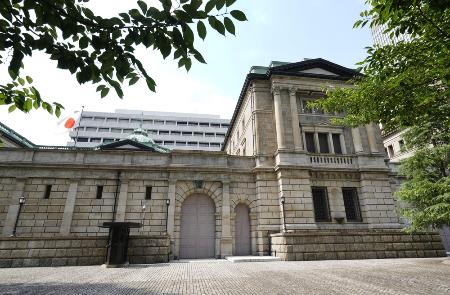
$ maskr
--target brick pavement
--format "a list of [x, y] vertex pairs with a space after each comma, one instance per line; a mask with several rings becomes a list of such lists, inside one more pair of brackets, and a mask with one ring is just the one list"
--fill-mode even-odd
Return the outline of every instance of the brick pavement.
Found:
[[106, 269], [99, 266], [0, 269], [0, 294], [144, 294], [352, 294], [450, 294], [450, 265], [441, 263], [445, 259], [401, 259], [325, 261], [245, 263], [233, 263], [222, 260], [213, 260], [181, 261], [167, 264], [137, 265], [120, 269]]

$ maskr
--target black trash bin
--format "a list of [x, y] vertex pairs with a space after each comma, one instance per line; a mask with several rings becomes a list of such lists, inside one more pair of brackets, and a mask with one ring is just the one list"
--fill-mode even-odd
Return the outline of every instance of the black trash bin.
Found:
[[128, 243], [130, 228], [139, 228], [143, 225], [139, 223], [125, 222], [106, 222], [99, 227], [109, 228], [109, 237], [107, 253], [106, 259], [105, 263], [106, 267], [120, 267], [128, 264]]

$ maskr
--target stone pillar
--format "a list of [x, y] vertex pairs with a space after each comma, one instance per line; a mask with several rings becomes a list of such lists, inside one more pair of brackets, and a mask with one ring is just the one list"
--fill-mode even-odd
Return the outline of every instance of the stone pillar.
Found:
[[69, 189], [67, 194], [65, 206], [61, 224], [60, 229], [60, 234], [64, 236], [70, 235], [70, 231], [72, 222], [72, 218], [74, 210], [76, 198], [78, 184], [78, 180], [72, 180], [72, 181], [69, 186]]
[[370, 123], [365, 126], [367, 134], [370, 151], [372, 153], [378, 153], [379, 151], [377, 145], [376, 139], [375, 132], [373, 124], [374, 123]]
[[329, 132], [327, 138], [328, 139], [329, 151], [332, 155], [333, 154], [335, 153], [334, 146], [332, 138], [332, 134], [333, 133]]
[[346, 145], [345, 141], [344, 136], [345, 135], [341, 134], [339, 136], [342, 152], [342, 154], [347, 154]]
[[316, 132], [314, 132], [314, 141], [315, 145], [316, 153], [320, 153], [320, 146], [319, 142], [318, 133]]
[[3, 236], [11, 236], [16, 221], [17, 215], [19, 208], [19, 198], [23, 196], [25, 187], [26, 179], [24, 178], [16, 178], [16, 186], [15, 190], [11, 192], [9, 199], [9, 205], [7, 214], [5, 222], [3, 228], [3, 233], [2, 231]]
[[363, 152], [363, 148], [361, 140], [361, 136], [360, 134], [359, 127], [355, 127], [357, 128], [352, 128], [352, 134], [355, 151], [355, 153], [358, 153]]
[[168, 214], [168, 217], [167, 232], [170, 236], [171, 241], [175, 240], [174, 239], [174, 234], [175, 214], [176, 200], [175, 196], [176, 192], [176, 180], [169, 180], [168, 194], [168, 198], [170, 201], [167, 214]]
[[226, 256], [232, 255], [232, 246], [231, 225], [231, 221], [230, 216], [231, 210], [229, 192], [229, 182], [223, 181], [222, 184], [222, 222], [221, 245], [221, 257], [223, 258]]
[[123, 181], [122, 179], [120, 186], [120, 190], [117, 204], [115, 221], [118, 222], [123, 222], [125, 221], [126, 207], [128, 191], [128, 181]]
[[296, 94], [296, 90], [295, 88], [291, 88], [289, 92], [290, 96], [290, 103], [292, 122], [292, 127], [294, 143], [294, 149], [297, 150], [302, 150], [303, 145], [302, 144], [302, 135], [300, 129], [298, 116], [297, 99]]
[[286, 147], [285, 145], [285, 141], [284, 130], [285, 132], [284, 120], [282, 110], [282, 106], [281, 95], [279, 87], [274, 87], [273, 90], [274, 99], [274, 103], [275, 121], [276, 125], [277, 141], [278, 149], [282, 149]]

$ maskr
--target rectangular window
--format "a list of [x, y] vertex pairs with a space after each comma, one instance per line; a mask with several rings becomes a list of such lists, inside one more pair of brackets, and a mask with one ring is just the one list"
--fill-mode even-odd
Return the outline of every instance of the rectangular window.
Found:
[[91, 137], [90, 142], [99, 143], [101, 142], [101, 138], [92, 138]]
[[164, 145], [174, 145], [174, 141], [164, 141]]
[[402, 152], [404, 148], [405, 142], [404, 144], [404, 140], [401, 140], [397, 143], [399, 143], [400, 151]]
[[179, 131], [171, 131], [171, 135], [181, 135], [181, 132]]
[[98, 187], [97, 185], [96, 199], [101, 199], [103, 194], [103, 187], [104, 189], [103, 185], [99, 185]]
[[109, 128], [99, 128], [98, 131], [101, 132], [109, 132]]
[[91, 131], [96, 132], [97, 130], [97, 128], [95, 127], [86, 127], [85, 130], [87, 131]]
[[201, 142], [199, 144], [200, 147], [209, 147], [209, 143]]
[[320, 153], [329, 153], [330, 151], [328, 143], [328, 134], [324, 133], [318, 133], [319, 145], [320, 149]]
[[361, 222], [362, 220], [359, 203], [357, 192], [357, 188], [342, 188], [342, 191], [344, 203], [346, 214], [347, 221], [354, 222]]
[[220, 126], [220, 124], [215, 123], [211, 123], [210, 126], [213, 127], [219, 128]]
[[309, 132], [305, 132], [305, 136], [306, 146], [308, 152], [315, 153], [316, 151], [316, 149], [314, 139], [314, 133]]
[[389, 145], [388, 148], [388, 154], [389, 158], [392, 158], [394, 155], [394, 150], [392, 145]]
[[192, 136], [192, 132], [182, 132], [182, 136]]
[[118, 122], [119, 120], [119, 123], [129, 123], [130, 121], [130, 119], [126, 118], [119, 118]]
[[335, 155], [336, 154], [343, 154], [340, 139], [340, 134], [332, 134], [332, 138], [334, 150]]
[[198, 126], [198, 122], [188, 122], [188, 125], [191, 126]]
[[44, 198], [45, 199], [49, 199], [50, 197], [51, 192], [52, 188], [52, 185], [46, 185], [45, 189]]
[[111, 132], [116, 133], [121, 133], [122, 131], [122, 129], [112, 128], [111, 127]]
[[83, 137], [79, 137], [77, 141], [78, 142], [88, 142], [88, 138]]
[[146, 200], [150, 200], [152, 196], [152, 186], [148, 186], [146, 187], [145, 198]]
[[202, 127], [209, 127], [209, 123], [204, 122], [200, 122], [199, 125]]
[[159, 135], [169, 135], [169, 131], [161, 130], [159, 131]]
[[163, 125], [164, 125], [164, 121], [162, 120], [154, 120], [154, 124]]
[[177, 124], [179, 126], [187, 126], [187, 122], [182, 121], [178, 121]]
[[177, 141], [176, 144], [178, 146], [186, 146], [186, 142]]
[[221, 127], [224, 128], [228, 128], [229, 126], [229, 124], [221, 124]]
[[199, 136], [203, 137], [204, 134], [201, 132], [194, 132], [194, 136]]
[[329, 222], [331, 221], [329, 212], [329, 208], [327, 192], [326, 187], [312, 187], [313, 204], [314, 208], [315, 221], [320, 222]]

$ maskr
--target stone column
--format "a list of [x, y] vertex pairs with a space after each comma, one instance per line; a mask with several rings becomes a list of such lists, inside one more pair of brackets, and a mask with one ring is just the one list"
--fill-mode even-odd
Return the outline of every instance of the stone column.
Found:
[[3, 228], [3, 233], [2, 231], [3, 236], [11, 236], [16, 221], [17, 215], [19, 208], [19, 198], [23, 196], [25, 187], [26, 179], [24, 178], [16, 178], [16, 186], [15, 190], [10, 193], [8, 210], [5, 222]]
[[330, 132], [328, 132], [328, 136], [327, 136], [329, 148], [329, 152], [332, 154], [334, 154], [335, 153], [333, 140], [332, 137], [332, 133]]
[[318, 133], [316, 132], [314, 132], [314, 141], [315, 145], [316, 153], [320, 153], [320, 146], [319, 142]]
[[171, 241], [175, 240], [174, 239], [174, 232], [175, 216], [176, 198], [175, 200], [176, 188], [176, 180], [169, 180], [168, 194], [168, 198], [170, 201], [167, 214], [168, 214], [168, 217], [167, 232], [170, 236]]
[[352, 128], [352, 134], [355, 151], [355, 153], [358, 153], [363, 152], [362, 142], [361, 141], [361, 137], [359, 129], [359, 127], [355, 127], [357, 128]]
[[126, 207], [128, 191], [128, 181], [121, 180], [120, 189], [117, 205], [115, 222], [123, 222], [125, 221]]
[[274, 103], [275, 121], [276, 125], [277, 141], [278, 149], [282, 149], [286, 147], [285, 144], [284, 132], [285, 130], [283, 117], [282, 110], [282, 105], [280, 89], [279, 87], [274, 87], [272, 91], [273, 91], [274, 99]]
[[346, 145], [345, 141], [344, 136], [345, 135], [341, 134], [339, 136], [342, 152], [342, 154], [347, 154]]
[[64, 236], [70, 235], [70, 231], [72, 222], [72, 218], [74, 210], [76, 198], [78, 184], [78, 180], [72, 180], [72, 181], [69, 186], [69, 189], [67, 194], [65, 206], [61, 224], [60, 229], [60, 234]]
[[376, 139], [375, 132], [374, 128], [373, 123], [370, 123], [365, 126], [368, 138], [369, 145], [371, 153], [378, 153], [379, 151], [377, 145]]
[[297, 150], [302, 150], [302, 135], [300, 130], [298, 114], [296, 90], [295, 88], [291, 88], [289, 92], [290, 96], [290, 103], [292, 122], [292, 127], [294, 143], [294, 149]]
[[222, 185], [222, 222], [221, 245], [221, 256], [222, 258], [226, 256], [232, 255], [232, 246], [231, 225], [230, 212], [231, 210], [229, 194], [229, 182], [223, 180]]

